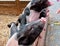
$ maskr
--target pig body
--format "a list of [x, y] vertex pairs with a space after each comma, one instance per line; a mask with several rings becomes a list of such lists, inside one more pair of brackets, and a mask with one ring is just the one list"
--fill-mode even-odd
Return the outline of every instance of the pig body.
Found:
[[[22, 18], [25, 16], [24, 22], [23, 22], [20, 20], [21, 25], [22, 24], [23, 26], [22, 26], [22, 29], [20, 29], [20, 31], [17, 36], [19, 36], [17, 38], [19, 37], [18, 42], [19, 45], [22, 45], [25, 46], [26, 44], [27, 46], [32, 45], [34, 41], [36, 40], [36, 38], [39, 36], [39, 34], [41, 33], [44, 26], [42, 28], [42, 25], [45, 25], [43, 24], [41, 25], [41, 23], [36, 24], [33, 22], [34, 23], [33, 26], [30, 27], [30, 26], [26, 27], [27, 24], [25, 23], [26, 21], [25, 20], [26, 20], [26, 14], [24, 13], [24, 15]], [[44, 8], [47, 8], [49, 6], [47, 5], [48, 0], [42, 1], [42, 3], [40, 1], [39, 2], [35, 2], [35, 4], [31, 5], [30, 10], [33, 10], [36, 11], [38, 14], [41, 10], [43, 10]], [[46, 13], [43, 14], [41, 14], [41, 16], [43, 17], [42, 15], [44, 15], [44, 17], [46, 17]], [[37, 20], [39, 19], [39, 17], [41, 18], [39, 13], [39, 16]], [[32, 19], [30, 18], [32, 22], [32, 19], [34, 19], [34, 17]], [[30, 24], [28, 24], [29, 26]], [[33, 13], [32, 16], [33, 16]], [[30, 14], [31, 14], [31, 13]], [[37, 16], [37, 15], [36, 15]], [[20, 19], [20, 18], [19, 18]], [[22, 23], [21, 22], [22, 22]], [[23, 23], [23, 24], [22, 24]], [[31, 23], [32, 24], [32, 23]], [[24, 24], [24, 25], [23, 24]], [[39, 24], [39, 25], [38, 25]], [[29, 34], [28, 33], [29, 33]], [[32, 38], [32, 39], [31, 39]]]
[[23, 28], [22, 31], [17, 34], [17, 38], [18, 42], [19, 45], [23, 45], [24, 46], [25, 45], [30, 46], [28, 45], [32, 45], [35, 40], [39, 35], [42, 31], [44, 26], [44, 23], [39, 20], [26, 24]]

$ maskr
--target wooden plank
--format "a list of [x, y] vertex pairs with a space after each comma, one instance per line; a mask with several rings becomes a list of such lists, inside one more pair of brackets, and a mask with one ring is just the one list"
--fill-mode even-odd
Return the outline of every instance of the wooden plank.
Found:
[[16, 2], [0, 2], [0, 14], [14, 14], [19, 15], [27, 4], [29, 3], [25, 1], [21, 2], [17, 0]]
[[15, 4], [15, 1], [0, 1], [0, 4]]

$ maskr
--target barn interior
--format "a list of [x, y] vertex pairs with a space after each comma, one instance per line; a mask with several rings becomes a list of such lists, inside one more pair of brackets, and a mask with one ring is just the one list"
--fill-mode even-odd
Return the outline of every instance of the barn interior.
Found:
[[7, 41], [9, 38], [9, 31], [10, 31], [8, 27], [7, 28], [7, 24], [9, 24], [11, 22], [16, 21], [19, 16], [22, 12], [26, 5], [28, 4], [29, 0], [0, 0], [0, 46], [5, 46], [7, 42]]
[[[15, 22], [18, 19], [19, 16], [22, 12], [26, 6], [30, 2], [30, 0], [0, 0], [0, 46], [6, 46], [6, 44], [9, 38], [9, 35], [10, 35], [10, 30], [7, 25], [12, 22]], [[46, 26], [47, 28], [46, 27], [47, 31], [46, 32], [48, 32], [46, 33], [46, 37], [45, 37], [46, 39], [44, 39], [44, 40], [46, 40], [45, 44], [46, 44], [46, 46], [60, 46], [60, 10], [59, 10], [60, 9], [60, 0], [49, 0], [55, 4], [52, 7], [49, 8], [50, 11], [49, 11], [49, 18], [48, 18], [48, 22], [47, 23], [48, 23], [48, 26]], [[45, 36], [44, 34], [45, 32], [44, 30], [43, 33], [40, 35]], [[43, 42], [41, 40], [43, 40], [43, 38], [42, 39], [40, 39], [40, 42]], [[56, 13], [59, 10], [59, 13]], [[39, 43], [39, 44], [42, 44], [42, 43]], [[50, 25], [51, 24], [51, 25]], [[39, 46], [40, 46], [40, 45]], [[41, 46], [42, 46], [42, 45]]]

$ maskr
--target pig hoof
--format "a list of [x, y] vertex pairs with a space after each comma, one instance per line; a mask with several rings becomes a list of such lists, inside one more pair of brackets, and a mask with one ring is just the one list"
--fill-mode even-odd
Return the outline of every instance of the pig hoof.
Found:
[[10, 29], [11, 25], [10, 24], [7, 25]]

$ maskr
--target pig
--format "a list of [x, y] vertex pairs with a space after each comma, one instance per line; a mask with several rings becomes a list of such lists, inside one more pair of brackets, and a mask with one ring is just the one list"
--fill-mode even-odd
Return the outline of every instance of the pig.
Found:
[[[30, 18], [29, 18], [29, 24], [30, 22], [37, 21], [39, 19], [39, 17], [42, 18], [40, 17], [40, 11], [43, 10], [44, 8], [47, 8], [49, 5], [48, 5], [48, 0], [42, 1], [42, 3], [40, 4], [40, 1], [39, 2], [35, 2], [35, 4], [31, 5], [31, 7], [30, 7], [30, 14], [29, 15]], [[33, 36], [33, 35], [29, 34], [28, 33], [30, 33], [30, 32], [34, 34], [36, 30], [38, 31], [40, 30], [41, 32], [38, 33], [36, 32], [38, 34], [40, 34], [42, 31], [43, 28], [42, 29], [39, 29], [40, 26], [39, 25], [37, 27], [33, 26], [31, 29], [28, 30], [28, 31], [26, 30], [26, 32], [29, 32], [27, 33], [28, 36], [27, 36], [28, 38], [26, 38], [26, 35], [24, 35], [25, 34], [25, 30], [24, 29], [25, 28], [25, 24], [24, 27], [21, 29], [21, 32], [18, 33], [19, 35], [16, 35], [20, 37], [18, 41], [18, 43], [19, 45], [32, 45], [33, 43], [39, 35], [36, 35], [35, 39], [34, 37], [32, 38], [33, 39], [33, 41], [31, 41], [32, 43], [29, 43], [29, 39], [31, 39], [31, 38], [29, 38], [30, 37], [30, 35]], [[38, 14], [38, 16], [37, 19], [35, 18], [36, 16], [35, 17], [31, 17], [32, 15], [34, 16], [34, 15], [37, 15]], [[20, 39], [24, 39], [22, 41]], [[27, 41], [24, 43], [23, 41]], [[46, 13], [43, 14], [46, 15]], [[21, 34], [21, 32], [24, 32]], [[21, 38], [22, 35], [23, 37]], [[36, 8], [35, 6], [37, 6]], [[35, 13], [37, 13], [35, 14]], [[40, 8], [40, 9], [39, 8]], [[39, 10], [38, 10], [39, 9]], [[34, 14], [34, 15], [33, 15]], [[42, 16], [43, 17], [43, 16]], [[32, 19], [33, 19], [33, 20]], [[20, 36], [19, 35], [20, 35]], [[35, 35], [34, 35], [35, 36]], [[34, 38], [34, 39], [33, 38]], [[21, 42], [20, 41], [21, 41]], [[28, 42], [28, 43], [27, 43]]]
[[[15, 46], [18, 46], [18, 45], [21, 46], [22, 45], [22, 46], [29, 46], [32, 45], [35, 40], [38, 36], [41, 33], [45, 23], [40, 19], [39, 20], [27, 24], [23, 28], [21, 32], [16, 32], [16, 34], [13, 35], [9, 40], [7, 43], [6, 46], [12, 46], [13, 45], [14, 46], [15, 45]], [[14, 41], [15, 41], [15, 42]], [[14, 43], [13, 42], [14, 42]], [[14, 44], [15, 43], [15, 44]]]

